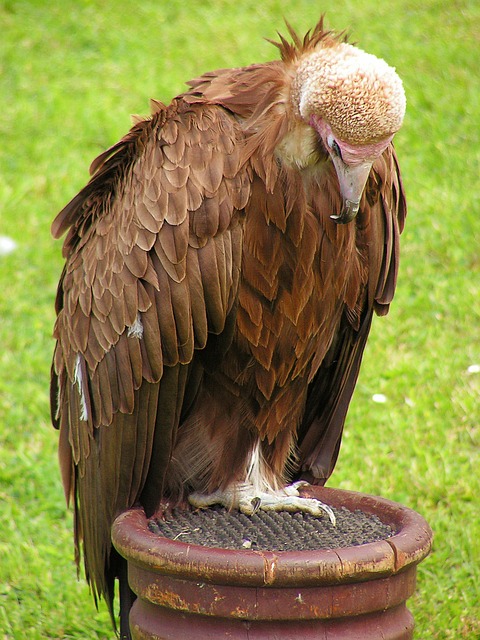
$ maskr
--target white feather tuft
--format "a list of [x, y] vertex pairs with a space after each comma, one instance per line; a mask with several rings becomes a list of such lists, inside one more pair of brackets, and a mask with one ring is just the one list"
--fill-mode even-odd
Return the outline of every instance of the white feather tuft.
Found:
[[252, 485], [255, 493], [264, 492], [274, 492], [277, 487], [272, 487], [268, 477], [272, 475], [268, 473], [266, 464], [263, 458], [260, 441], [257, 441], [254, 448], [251, 453], [250, 461], [247, 472], [246, 478], [246, 482]]
[[80, 420], [84, 421], [88, 421], [88, 411], [85, 392], [82, 368], [82, 357], [80, 353], [78, 353], [76, 359], [74, 375], [74, 384], [78, 385], [78, 390], [80, 397], [80, 405], [81, 409], [80, 416]]
[[144, 328], [141, 319], [140, 313], [138, 313], [134, 323], [129, 327], [128, 326], [127, 337], [131, 337], [135, 338], [142, 339], [143, 337]]

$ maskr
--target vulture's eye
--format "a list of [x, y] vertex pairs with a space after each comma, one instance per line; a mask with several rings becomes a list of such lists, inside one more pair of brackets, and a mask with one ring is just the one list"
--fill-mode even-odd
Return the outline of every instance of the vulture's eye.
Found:
[[341, 159], [342, 157], [341, 150], [337, 142], [331, 134], [327, 137], [327, 143], [330, 148], [335, 156], [337, 156]]

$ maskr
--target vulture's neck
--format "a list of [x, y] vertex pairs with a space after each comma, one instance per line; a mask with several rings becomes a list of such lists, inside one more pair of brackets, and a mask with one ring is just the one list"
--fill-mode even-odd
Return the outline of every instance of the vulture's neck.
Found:
[[318, 164], [322, 160], [326, 161], [327, 157], [323, 158], [321, 152], [320, 154], [318, 139], [313, 129], [302, 122], [298, 122], [288, 130], [285, 136], [278, 143], [275, 150], [276, 156], [283, 162], [290, 166], [302, 169]]

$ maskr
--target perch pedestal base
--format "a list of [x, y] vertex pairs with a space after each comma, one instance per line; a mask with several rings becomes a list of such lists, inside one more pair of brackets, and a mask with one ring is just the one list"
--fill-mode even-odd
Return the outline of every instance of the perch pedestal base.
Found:
[[161, 537], [149, 530], [143, 510], [134, 509], [120, 515], [113, 525], [112, 537], [115, 547], [128, 562], [129, 584], [138, 597], [130, 611], [130, 627], [134, 640], [286, 640], [407, 640], [413, 637], [413, 619], [405, 604], [415, 589], [417, 565], [430, 551], [432, 536], [429, 526], [419, 514], [401, 505], [384, 499], [348, 491], [311, 487], [303, 494], [318, 498], [332, 506], [375, 515], [396, 532], [392, 537], [371, 543], [327, 550], [301, 551], [262, 551], [249, 549], [235, 550], [199, 546]]

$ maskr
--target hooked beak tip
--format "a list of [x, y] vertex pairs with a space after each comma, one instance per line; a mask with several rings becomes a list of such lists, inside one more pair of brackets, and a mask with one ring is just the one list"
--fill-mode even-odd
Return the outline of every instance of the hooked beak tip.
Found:
[[348, 199], [344, 199], [343, 206], [340, 215], [331, 215], [330, 218], [338, 224], [346, 224], [352, 221], [356, 216], [359, 210], [360, 201], [353, 201]]

